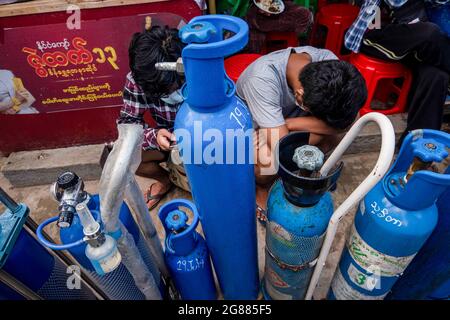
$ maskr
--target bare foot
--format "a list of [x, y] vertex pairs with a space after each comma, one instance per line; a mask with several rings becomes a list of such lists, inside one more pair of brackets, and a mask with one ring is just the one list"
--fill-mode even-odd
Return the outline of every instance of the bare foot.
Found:
[[165, 181], [163, 182], [157, 181], [152, 184], [149, 187], [147, 191], [145, 196], [149, 210], [153, 209], [159, 202], [167, 193], [171, 188], [172, 185], [170, 181]]

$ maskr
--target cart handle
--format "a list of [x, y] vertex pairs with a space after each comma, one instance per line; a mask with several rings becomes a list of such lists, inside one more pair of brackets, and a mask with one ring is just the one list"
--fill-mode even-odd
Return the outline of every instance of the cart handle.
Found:
[[376, 164], [372, 171], [364, 180], [337, 209], [333, 214], [328, 225], [324, 242], [319, 255], [318, 260], [311, 279], [308, 288], [305, 298], [307, 300], [311, 300], [316, 287], [336, 233], [339, 223], [342, 219], [350, 210], [355, 205], [380, 181], [389, 169], [394, 155], [395, 147], [395, 133], [391, 122], [388, 117], [380, 113], [375, 112], [371, 112], [360, 118], [351, 128], [322, 167], [320, 171], [321, 175], [326, 175], [342, 156], [363, 128], [370, 122], [375, 122], [380, 129], [382, 138], [380, 153]]

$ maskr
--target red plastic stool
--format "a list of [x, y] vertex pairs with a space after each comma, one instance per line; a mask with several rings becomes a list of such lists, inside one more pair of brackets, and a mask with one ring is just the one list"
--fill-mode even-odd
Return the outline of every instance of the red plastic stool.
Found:
[[[412, 79], [411, 71], [400, 63], [396, 62], [388, 62], [361, 54], [352, 54], [349, 61], [358, 69], [365, 79], [368, 92], [368, 97], [366, 102], [360, 111], [360, 116], [373, 111], [382, 113], [386, 115], [405, 112], [406, 108], [408, 94], [411, 87]], [[396, 99], [395, 104], [393, 100], [393, 106], [388, 109], [379, 110], [373, 107], [374, 103], [378, 101], [382, 103], [386, 106], [391, 95]], [[402, 84], [400, 85], [396, 82], [402, 78]]]
[[274, 51], [290, 47], [297, 47], [299, 43], [297, 35], [295, 32], [278, 32], [272, 31], [274, 32], [267, 32], [266, 35], [265, 47], [262, 51], [262, 54], [266, 54]]
[[238, 54], [228, 58], [224, 60], [225, 69], [228, 76], [236, 83], [238, 79], [241, 74], [250, 64], [261, 56], [260, 54]]
[[350, 53], [343, 53], [344, 45], [344, 40], [345, 34], [357, 17], [360, 9], [359, 7], [348, 4], [329, 4], [321, 8], [316, 16], [316, 22], [313, 29], [312, 36], [313, 46], [321, 46], [318, 42], [318, 30], [320, 26], [325, 27], [327, 30], [325, 41], [323, 47], [330, 50], [337, 55], [340, 59], [345, 60], [349, 59]]

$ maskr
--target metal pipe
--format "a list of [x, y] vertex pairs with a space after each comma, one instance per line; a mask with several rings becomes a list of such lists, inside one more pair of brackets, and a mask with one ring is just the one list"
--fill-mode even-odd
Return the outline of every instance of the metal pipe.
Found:
[[155, 64], [155, 68], [158, 70], [165, 71], [174, 71], [181, 75], [183, 75], [185, 72], [183, 63], [182, 58], [178, 58], [176, 62], [160, 62]]
[[365, 115], [358, 120], [352, 127], [322, 167], [320, 171], [321, 175], [326, 175], [341, 158], [344, 153], [363, 128], [370, 122], [374, 122], [379, 126], [382, 137], [381, 150], [376, 164], [371, 172], [365, 179], [338, 208], [333, 214], [330, 220], [326, 233], [325, 239], [318, 258], [318, 261], [311, 279], [305, 299], [311, 300], [316, 287], [336, 233], [339, 223], [342, 219], [350, 210], [355, 205], [380, 181], [389, 169], [394, 155], [395, 147], [395, 133], [391, 122], [384, 114], [373, 112]]
[[176, 62], [158, 62], [160, 63], [156, 63], [155, 66], [156, 69], [162, 71], [176, 71]]
[[149, 247], [151, 253], [156, 263], [164, 278], [169, 278], [170, 276], [164, 260], [164, 254], [161, 242], [158, 237], [157, 231], [148, 212], [148, 208], [143, 197], [141, 195], [142, 193], [135, 178], [133, 177], [125, 190], [125, 199], [130, 208], [137, 223], [140, 228]]
[[146, 299], [160, 299], [162, 298], [153, 276], [144, 262], [140, 254], [132, 236], [123, 225], [120, 221], [119, 216], [120, 208], [122, 204], [127, 186], [134, 178], [134, 173], [141, 161], [141, 148], [143, 136], [143, 129], [141, 125], [125, 124], [118, 124], [119, 136], [105, 164], [100, 181], [100, 200], [101, 216], [106, 232], [114, 236], [117, 241], [118, 248], [122, 256], [122, 262], [129, 271], [135, 281], [136, 285], [141, 291], [145, 295]]
[[117, 241], [117, 245], [122, 257], [122, 262], [131, 274], [134, 280], [136, 285], [143, 294], [147, 300], [161, 300], [162, 298], [160, 291], [152, 274], [149, 270], [144, 261], [134, 241], [133, 236], [129, 233], [124, 225], [120, 222], [122, 235]]

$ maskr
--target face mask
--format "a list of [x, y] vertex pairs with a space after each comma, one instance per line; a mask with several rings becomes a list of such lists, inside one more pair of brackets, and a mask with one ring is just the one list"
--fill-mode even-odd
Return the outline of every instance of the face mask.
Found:
[[170, 95], [159, 98], [166, 103], [170, 105], [176, 105], [182, 103], [184, 100], [183, 95], [182, 97], [181, 90], [179, 89], [171, 93]]

